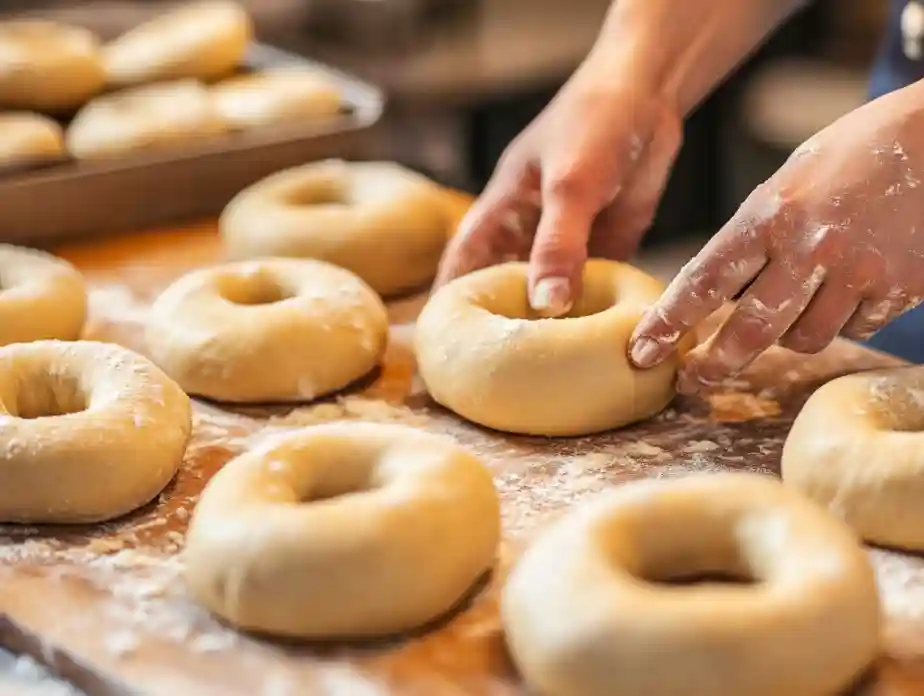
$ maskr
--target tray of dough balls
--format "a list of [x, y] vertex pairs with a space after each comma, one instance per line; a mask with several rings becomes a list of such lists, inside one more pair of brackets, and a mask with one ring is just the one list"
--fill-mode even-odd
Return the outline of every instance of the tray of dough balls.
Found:
[[258, 43], [252, 20], [243, 7], [227, 0], [197, 0], [167, 11], [106, 42], [85, 28], [39, 19], [17, 19], [0, 22], [0, 207], [4, 212], [3, 241], [37, 244], [64, 237], [122, 231], [217, 214], [235, 192], [274, 171], [309, 160], [335, 156], [355, 156], [362, 149], [363, 135], [380, 119], [384, 98], [378, 89], [328, 66]]

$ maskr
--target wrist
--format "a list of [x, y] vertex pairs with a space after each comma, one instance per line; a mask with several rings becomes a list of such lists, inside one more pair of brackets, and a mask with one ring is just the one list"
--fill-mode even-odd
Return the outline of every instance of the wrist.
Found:
[[721, 3], [710, 0], [617, 0], [610, 9], [601, 32], [586, 61], [591, 71], [612, 80], [624, 76], [665, 102], [674, 105], [681, 117], [686, 116], [778, 26], [807, 0], [725, 0]]

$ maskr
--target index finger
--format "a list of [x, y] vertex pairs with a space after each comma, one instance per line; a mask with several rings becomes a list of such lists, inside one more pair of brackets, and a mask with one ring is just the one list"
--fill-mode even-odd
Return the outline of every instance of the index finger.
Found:
[[691, 261], [687, 263], [670, 284], [656, 304], [649, 309], [637, 325], [629, 344], [631, 361], [640, 368], [654, 367], [674, 351], [683, 336], [739, 292], [759, 274], [768, 261], [767, 251], [759, 230], [740, 212], [716, 234]]

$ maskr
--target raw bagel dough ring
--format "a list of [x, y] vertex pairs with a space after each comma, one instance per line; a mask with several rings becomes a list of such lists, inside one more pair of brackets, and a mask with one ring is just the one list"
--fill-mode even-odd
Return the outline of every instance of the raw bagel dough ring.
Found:
[[66, 160], [67, 154], [64, 144], [63, 129], [54, 120], [39, 114], [27, 112], [0, 113], [0, 170], [24, 168], [41, 164]]
[[152, 358], [188, 392], [224, 402], [278, 402], [309, 401], [341, 389], [372, 371], [380, 363], [387, 344], [388, 314], [380, 299], [367, 285], [347, 271], [322, 262], [299, 259], [266, 259], [257, 261], [232, 263], [188, 273], [166, 289], [153, 305], [145, 337]]
[[288, 169], [270, 176], [239, 193], [229, 204], [221, 216], [220, 229], [228, 255], [236, 259], [266, 256], [316, 258], [351, 270], [382, 295], [392, 295], [420, 287], [433, 278], [449, 235], [448, 211], [443, 191], [428, 179], [397, 164], [386, 162], [350, 163], [338, 160], [328, 160]]
[[0, 21], [0, 108], [9, 109], [48, 112], [67, 112], [76, 109], [102, 90], [105, 83], [101, 49], [96, 36], [83, 28], [39, 20]]
[[66, 132], [66, 143], [71, 154], [81, 159], [117, 156], [138, 151], [195, 143], [200, 139], [228, 132], [229, 126], [217, 111], [207, 89], [193, 80], [181, 80], [119, 91], [96, 98], [79, 111]]
[[628, 265], [604, 260], [590, 260], [584, 265], [583, 294], [568, 317], [552, 319], [535, 318], [527, 299], [527, 264], [516, 261], [483, 269], [454, 280], [434, 293], [418, 318], [414, 346], [420, 374], [434, 400], [466, 419], [497, 430], [530, 435], [565, 436], [589, 434], [616, 428], [655, 415], [673, 399], [677, 361], [690, 345], [686, 339], [677, 354], [652, 370], [637, 370], [627, 361], [628, 340], [643, 311], [659, 297], [663, 288], [657, 280]]
[[160, 493], [176, 473], [191, 432], [191, 411], [188, 397], [146, 358], [112, 343], [39, 341], [0, 347], [0, 521], [22, 523], [86, 523], [113, 519], [145, 505]]
[[247, 129], [281, 123], [296, 121], [302, 124], [307, 121], [334, 117], [341, 113], [344, 103], [344, 98], [338, 85], [318, 71], [299, 69], [283, 69], [279, 68], [255, 73], [226, 80], [212, 87], [212, 95], [218, 111], [236, 129]]
[[490, 473], [475, 458], [445, 439], [404, 426], [364, 423], [338, 423], [311, 427], [282, 437], [227, 463], [208, 483], [193, 514], [185, 545], [186, 581], [196, 598], [213, 612], [244, 629], [292, 637], [321, 639], [356, 638], [392, 634], [424, 625], [450, 611], [494, 562], [500, 534], [500, 506]]
[[103, 50], [104, 62], [109, 84], [116, 87], [124, 87], [190, 78], [209, 82], [224, 77], [233, 72], [242, 62], [253, 34], [252, 22], [246, 10], [239, 3], [222, 0], [202, 0], [186, 4], [138, 26], [106, 45]]
[[866, 372], [841, 377], [825, 384], [810, 397], [795, 420], [784, 446], [782, 456], [782, 475], [785, 482], [799, 489], [840, 516], [865, 540], [885, 546], [924, 551], [924, 520], [920, 514], [924, 493], [924, 369], [911, 367]]
[[86, 321], [88, 310], [87, 289], [82, 275], [68, 262], [41, 251], [0, 243], [0, 346], [45, 339], [76, 340], [80, 335]]
[[[876, 657], [879, 646], [880, 613], [875, 576], [867, 556], [849, 529], [815, 504], [771, 478], [752, 474], [722, 474], [626, 484], [557, 522], [528, 549], [510, 575], [502, 594], [501, 614], [509, 648], [527, 681], [546, 696], [825, 696], [842, 692]], [[721, 575], [753, 580], [747, 585], [711, 583], [681, 587], [658, 584]]]

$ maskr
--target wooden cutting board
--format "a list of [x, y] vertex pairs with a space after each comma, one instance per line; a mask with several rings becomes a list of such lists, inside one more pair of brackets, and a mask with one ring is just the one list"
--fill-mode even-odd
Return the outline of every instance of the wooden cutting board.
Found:
[[[811, 390], [838, 374], [897, 363], [842, 341], [816, 357], [798, 358], [783, 351], [770, 351], [744, 376], [705, 398], [681, 399], [657, 418], [627, 429], [595, 437], [553, 440], [496, 434], [465, 423], [431, 403], [415, 374], [410, 344], [414, 317], [426, 298], [424, 294], [391, 303], [392, 341], [382, 371], [349, 393], [304, 408], [224, 408], [196, 402], [194, 433], [181, 473], [155, 503], [122, 520], [88, 528], [0, 527], [0, 644], [32, 655], [91, 694], [143, 694], [147, 696], [418, 696], [519, 696], [527, 694], [506, 654], [497, 609], [497, 590], [520, 549], [539, 528], [577, 503], [615, 484], [638, 478], [666, 478], [724, 470], [777, 472], [782, 444], [791, 421]], [[334, 420], [396, 422], [451, 436], [482, 457], [492, 469], [503, 506], [504, 539], [495, 573], [458, 612], [418, 635], [356, 645], [283, 645], [245, 636], [213, 620], [187, 597], [180, 579], [184, 527], [207, 478], [230, 458], [279, 430]], [[58, 250], [86, 273], [92, 286], [89, 338], [114, 341], [144, 353], [141, 330], [151, 301], [166, 284], [187, 270], [221, 260], [215, 227], [208, 225], [139, 235]], [[924, 696], [924, 577], [924, 560], [883, 551], [872, 551], [889, 619], [881, 663], [855, 694], [886, 696]]]

